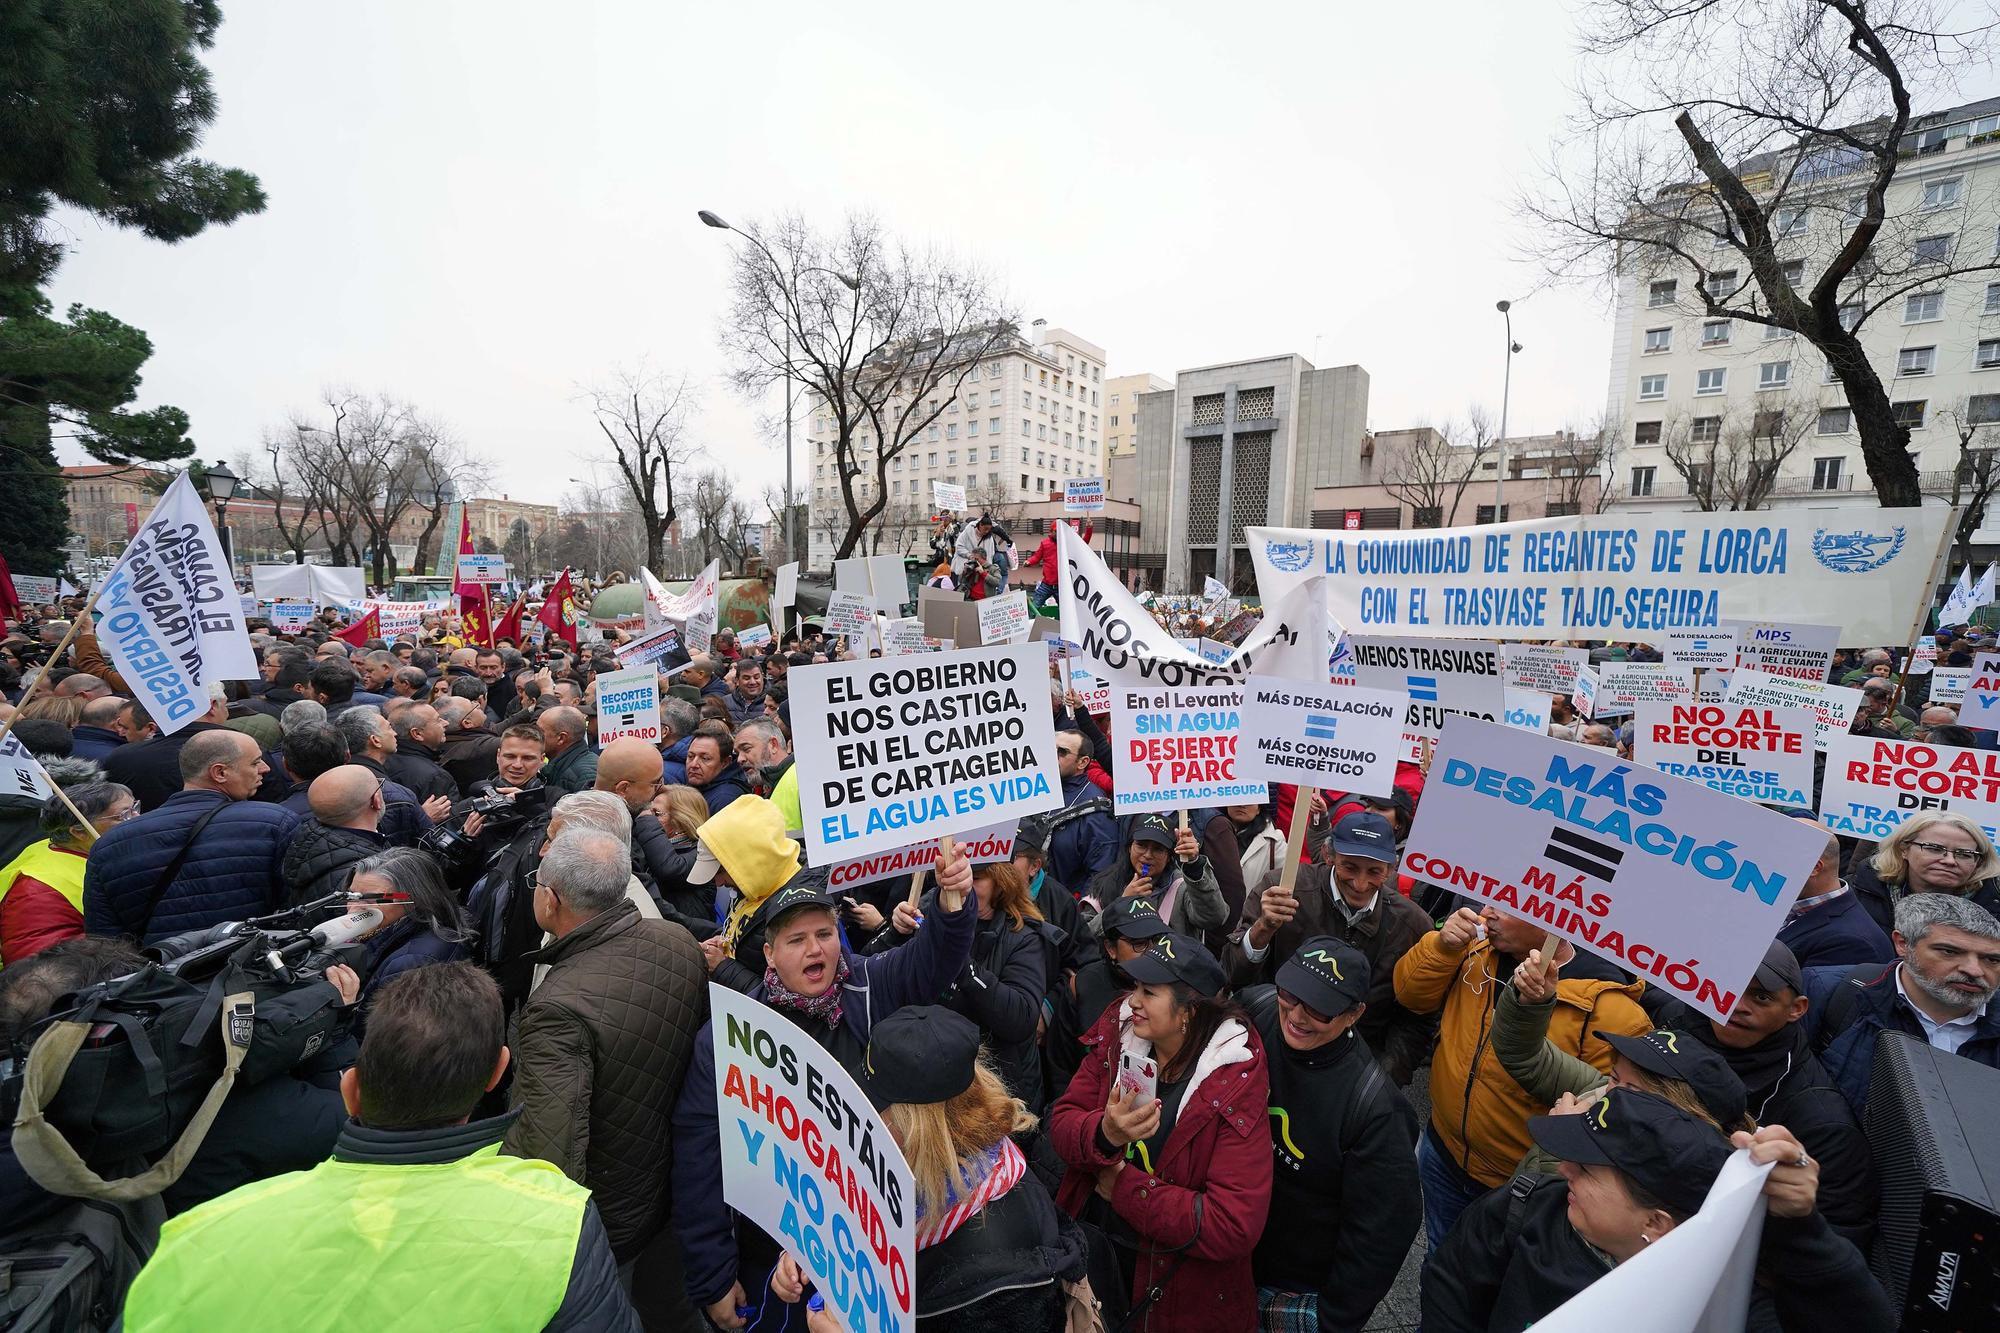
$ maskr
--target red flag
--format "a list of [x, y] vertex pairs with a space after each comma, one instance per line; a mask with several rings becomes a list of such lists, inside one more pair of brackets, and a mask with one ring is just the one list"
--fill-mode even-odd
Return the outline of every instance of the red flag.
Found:
[[0, 556], [0, 616], [18, 620], [22, 613], [23, 609], [8, 566], [4, 556]]
[[[460, 581], [454, 561], [454, 590], [458, 600], [461, 619], [460, 639], [468, 646], [492, 647], [486, 585]], [[469, 513], [461, 506], [461, 526], [457, 555], [470, 555], [475, 553], [469, 527]]]
[[496, 645], [502, 639], [510, 640], [518, 646], [522, 636], [521, 622], [525, 607], [526, 595], [522, 593], [494, 627], [493, 641]]
[[359, 619], [333, 636], [356, 647], [366, 648], [369, 641], [382, 638], [379, 608], [372, 607]]
[[540, 622], [547, 625], [554, 634], [563, 639], [573, 650], [578, 644], [578, 621], [569, 569], [565, 568], [564, 572], [551, 589], [537, 616]]

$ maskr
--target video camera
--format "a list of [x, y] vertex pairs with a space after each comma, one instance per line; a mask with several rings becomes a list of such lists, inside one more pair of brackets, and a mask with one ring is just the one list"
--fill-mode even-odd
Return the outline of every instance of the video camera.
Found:
[[[538, 780], [524, 787], [502, 791], [489, 781], [475, 784], [475, 795], [455, 806], [451, 815], [422, 833], [417, 844], [436, 858], [448, 876], [470, 869], [478, 856], [480, 841], [495, 833], [505, 838], [543, 814], [549, 805], [547, 787]], [[475, 813], [483, 817], [483, 825], [477, 838], [464, 833], [466, 821]]]

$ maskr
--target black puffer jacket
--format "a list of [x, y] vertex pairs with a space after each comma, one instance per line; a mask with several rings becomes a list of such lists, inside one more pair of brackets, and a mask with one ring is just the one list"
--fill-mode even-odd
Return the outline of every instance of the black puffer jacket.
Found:
[[1085, 1240], [1078, 1224], [1056, 1208], [1039, 1181], [1030, 1173], [999, 1199], [968, 1220], [943, 1241], [920, 1252], [917, 1259], [915, 1307], [917, 1333], [1058, 1333], [1064, 1326], [1064, 1282], [1082, 1279], [1086, 1262]]
[[528, 958], [551, 967], [522, 1010], [514, 1052], [514, 1101], [523, 1114], [506, 1135], [507, 1152], [550, 1161], [591, 1190], [620, 1264], [636, 1256], [666, 1221], [671, 1159], [670, 1121], [698, 1032], [707, 1019], [706, 974], [701, 952], [688, 932], [673, 923], [642, 918], [630, 900], [622, 901]]
[[301, 824], [286, 850], [283, 864], [285, 905], [294, 906], [346, 889], [356, 864], [390, 845], [378, 831], [327, 826], [315, 820]]
[[688, 883], [687, 876], [697, 858], [698, 846], [694, 838], [679, 838], [670, 833], [650, 810], [641, 810], [633, 818], [632, 841], [634, 870], [664, 904], [671, 907], [679, 916], [713, 922], [714, 885], [693, 886]]

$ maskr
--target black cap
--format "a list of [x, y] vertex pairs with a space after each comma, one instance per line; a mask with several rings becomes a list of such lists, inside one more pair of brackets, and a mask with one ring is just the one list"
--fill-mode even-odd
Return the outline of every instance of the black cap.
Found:
[[1169, 932], [1170, 926], [1160, 915], [1157, 904], [1150, 898], [1142, 896], [1120, 897], [1104, 909], [1097, 921], [1097, 932], [1101, 938], [1154, 939]]
[[1045, 850], [1049, 840], [1048, 820], [1038, 817], [1023, 818], [1017, 826], [1013, 845], [1015, 852], [1030, 852], [1041, 855]]
[[1594, 1034], [1641, 1069], [1662, 1078], [1677, 1079], [1687, 1083], [1710, 1114], [1725, 1128], [1731, 1128], [1745, 1115], [1747, 1094], [1743, 1083], [1718, 1050], [1700, 1042], [1690, 1034], [1667, 1029], [1657, 1029], [1640, 1037], [1599, 1031]]
[[1753, 983], [1773, 993], [1788, 988], [1796, 995], [1805, 995], [1805, 989], [1801, 966], [1796, 956], [1786, 944], [1774, 939], [1768, 947], [1764, 958], [1753, 976]]
[[1728, 1144], [1715, 1128], [1656, 1096], [1614, 1087], [1582, 1113], [1531, 1117], [1526, 1124], [1536, 1144], [1567, 1162], [1612, 1167], [1675, 1210], [1690, 1215], [1698, 1210], [1731, 1151]]
[[1333, 854], [1370, 859], [1393, 865], [1397, 859], [1393, 828], [1389, 820], [1382, 815], [1367, 811], [1356, 811], [1341, 819], [1331, 832], [1329, 840]]
[[972, 1086], [980, 1044], [980, 1028], [969, 1019], [943, 1006], [904, 1006], [874, 1024], [858, 1081], [877, 1109], [893, 1104], [927, 1104], [948, 1101]]
[[1149, 841], [1170, 848], [1176, 844], [1176, 835], [1173, 825], [1164, 815], [1148, 814], [1137, 819], [1132, 826], [1131, 841]]
[[1325, 1018], [1334, 1018], [1365, 1000], [1370, 982], [1370, 968], [1366, 955], [1335, 936], [1320, 936], [1309, 939], [1276, 971], [1276, 985]]
[[1204, 945], [1190, 936], [1169, 932], [1161, 936], [1149, 950], [1122, 965], [1126, 975], [1134, 981], [1157, 985], [1181, 981], [1203, 996], [1219, 997], [1226, 988], [1226, 976], [1220, 964]]
[[775, 928], [784, 916], [802, 908], [817, 907], [831, 911], [835, 910], [835, 902], [816, 883], [795, 881], [774, 892], [763, 904], [762, 911], [767, 929]]

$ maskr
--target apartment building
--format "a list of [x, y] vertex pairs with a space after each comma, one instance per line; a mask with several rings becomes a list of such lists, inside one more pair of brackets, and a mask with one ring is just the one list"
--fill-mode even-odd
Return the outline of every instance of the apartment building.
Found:
[[[1619, 281], [1606, 413], [1614, 502], [1620, 506], [1696, 508], [1705, 495], [1713, 507], [1823, 507], [1873, 499], [1850, 409], [1823, 357], [1805, 340], [1762, 324], [1705, 316], [1701, 283], [1732, 305], [1757, 304], [1746, 261], [1726, 236], [1687, 240], [1707, 273], [1632, 265]], [[2000, 448], [2000, 271], [1951, 273], [2000, 259], [2000, 98], [1920, 118], [1888, 196], [1888, 217], [1863, 276], [1841, 306], [1844, 317], [1858, 321], [1863, 345], [1909, 429], [1927, 496], [1947, 496], [1961, 461], [1961, 429], [1973, 432], [1974, 448]], [[1785, 190], [1773, 219], [1790, 281], [1807, 289], [1852, 228], [1862, 183], [1855, 171], [1860, 155], [1833, 151], [1799, 163], [1779, 154], [1743, 169], [1751, 188]], [[1922, 270], [1935, 266], [1941, 277], [1925, 283]]]
[[1105, 441], [1107, 456], [1113, 458], [1136, 455], [1140, 413], [1139, 396], [1173, 389], [1173, 383], [1149, 372], [1116, 377], [1105, 382]]
[[[1104, 349], [1071, 332], [1036, 319], [1026, 334], [1010, 328], [970, 368], [957, 394], [941, 401], [939, 417], [889, 462], [887, 503], [871, 535], [871, 550], [917, 554], [929, 549], [933, 480], [966, 487], [969, 509], [1005, 513], [1061, 490], [1063, 478], [1101, 476], [1104, 472]], [[822, 407], [809, 411], [807, 438], [810, 509], [807, 525], [808, 568], [828, 569], [848, 522], [838, 475], [837, 421]], [[878, 441], [865, 429], [856, 439], [854, 484], [858, 496], [872, 497]]]

